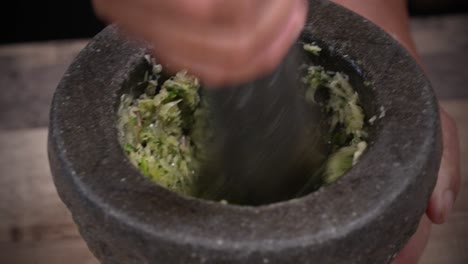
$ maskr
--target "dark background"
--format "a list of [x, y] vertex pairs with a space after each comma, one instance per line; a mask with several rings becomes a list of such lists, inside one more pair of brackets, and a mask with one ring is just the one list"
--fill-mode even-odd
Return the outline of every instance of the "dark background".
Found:
[[[55, 39], [88, 38], [94, 35], [102, 29], [105, 24], [98, 19], [94, 14], [92, 9], [91, 0], [2, 0], [0, 20], [1, 24], [1, 31], [0, 43], [5, 43], [48, 40]], [[455, 12], [463, 12], [468, 10], [468, 0], [410, 0], [410, 8], [412, 15], [422, 15], [438, 13]]]
[[92, 9], [91, 0], [2, 0], [1, 13], [0, 17], [1, 23], [1, 33], [0, 42], [4, 43], [34, 41], [39, 41], [55, 39], [86, 38], [94, 35], [104, 27], [104, 23], [97, 19], [94, 14]]

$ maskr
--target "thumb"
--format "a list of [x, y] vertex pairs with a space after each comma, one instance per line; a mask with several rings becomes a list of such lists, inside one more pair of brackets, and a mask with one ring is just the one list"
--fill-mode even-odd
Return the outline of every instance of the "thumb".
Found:
[[460, 187], [460, 168], [458, 134], [455, 122], [453, 120], [442, 108], [440, 112], [443, 137], [443, 151], [440, 169], [435, 189], [430, 199], [429, 205], [427, 209], [427, 214], [432, 221], [437, 224], [441, 224], [445, 222], [453, 206]]

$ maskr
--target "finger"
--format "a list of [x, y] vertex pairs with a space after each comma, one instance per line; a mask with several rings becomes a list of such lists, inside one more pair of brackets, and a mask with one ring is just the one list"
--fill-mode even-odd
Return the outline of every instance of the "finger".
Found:
[[[244, 47], [239, 41], [242, 35], [241, 30], [230, 27], [227, 29], [213, 25], [202, 28], [196, 29], [194, 24], [190, 26], [178, 23], [173, 23], [168, 20], [152, 20], [146, 19], [144, 31], [145, 38], [155, 46], [155, 50], [166, 53], [170, 50], [177, 50], [177, 55], [184, 58], [188, 61], [202, 61], [207, 64], [219, 64], [222, 62], [227, 68], [232, 69], [243, 67], [246, 62], [252, 57], [245, 52], [251, 52], [250, 47]], [[141, 12], [148, 12], [143, 10]]]
[[[231, 85], [240, 84], [267, 73], [279, 64], [280, 61], [288, 50], [291, 45], [297, 38], [300, 33], [302, 24], [304, 23], [305, 17], [302, 12], [305, 10], [298, 5], [297, 9], [292, 15], [290, 20], [281, 31], [279, 35], [278, 41], [273, 42], [270, 46], [265, 48], [265, 51], [244, 66], [244, 68], [236, 71], [231, 71], [217, 64], [209, 64], [204, 61], [187, 61], [186, 58], [178, 56], [170, 56], [165, 53], [161, 52], [161, 58], [170, 64], [169, 68], [176, 69], [179, 67], [191, 69], [191, 73], [196, 75], [202, 79], [204, 83], [211, 87], [220, 87], [228, 84]], [[285, 50], [279, 53], [278, 50]]]
[[[264, 7], [258, 12], [259, 18], [254, 27], [247, 31], [243, 40], [245, 47], [249, 47], [254, 53], [249, 55], [255, 55], [260, 51], [264, 50], [264, 48], [270, 46], [272, 42], [276, 41], [278, 38], [278, 34], [285, 33], [280, 29], [284, 29], [287, 23], [291, 21], [291, 16], [296, 16], [301, 13], [306, 13], [307, 6], [307, 2], [302, 0], [292, 0], [288, 1], [280, 0], [264, 0], [258, 2], [266, 2], [269, 4], [259, 4]], [[257, 40], [251, 44], [248, 42], [253, 40]]]
[[266, 45], [256, 60], [259, 65], [253, 65], [252, 72], [256, 69], [261, 70], [263, 69], [263, 73], [267, 73], [276, 67], [288, 52], [291, 47], [297, 40], [304, 27], [307, 14], [307, 2], [300, 0], [295, 2], [296, 4], [290, 16], [285, 24], [278, 33], [273, 41], [268, 45]]
[[429, 219], [426, 215], [423, 215], [418, 227], [417, 231], [415, 233], [410, 239], [403, 249], [398, 255], [396, 259], [391, 264], [413, 264], [418, 263], [418, 261], [422, 255], [426, 247], [428, 242], [431, 229], [431, 223]]
[[293, 43], [297, 40], [302, 30], [306, 18], [307, 10], [308, 9], [303, 7], [305, 2], [301, 1], [296, 1], [296, 5], [290, 16], [278, 33], [275, 40], [266, 45], [261, 52], [239, 71], [234, 71], [223, 80], [216, 80], [220, 83], [233, 83], [233, 84], [245, 82], [269, 73], [277, 66], [288, 52]]
[[[291, 36], [296, 38], [304, 23], [307, 9], [303, 1], [295, 1], [296, 12], [287, 11], [282, 13], [301, 15], [300, 24], [296, 18], [293, 29], [291, 28], [287, 18], [280, 21], [279, 26], [269, 27], [266, 24], [261, 26], [263, 31], [267, 33], [258, 32], [258, 36], [247, 31], [256, 31], [249, 28], [246, 32], [228, 30], [223, 32], [213, 33], [216, 31], [207, 29], [202, 32], [189, 30], [185, 27], [180, 27], [174, 28], [174, 25], [170, 25], [168, 21], [159, 21], [145, 27], [150, 31], [145, 34], [152, 37], [151, 41], [161, 53], [170, 50], [178, 50], [179, 56], [184, 57], [187, 61], [192, 62], [201, 61], [206, 64], [213, 65], [217, 68], [220, 67], [227, 72], [240, 72], [236, 74], [241, 76], [258, 74], [258, 70], [251, 71], [246, 69], [254, 67], [247, 67], [253, 65], [257, 68], [266, 64], [271, 68], [273, 62], [278, 62], [281, 57], [287, 52], [288, 48], [294, 41]], [[271, 52], [268, 52], [271, 57], [264, 57], [261, 63], [252, 64], [251, 61], [257, 60], [260, 54], [265, 52], [270, 46], [278, 48], [276, 56], [272, 56]], [[192, 72], [200, 72], [200, 70], [191, 67]], [[286, 28], [290, 30], [285, 34], [281, 32]], [[269, 69], [261, 68], [259, 70], [263, 72]], [[269, 39], [263, 36], [270, 34]], [[287, 45], [279, 45], [276, 43], [284, 43]], [[275, 34], [272, 33], [272, 29], [276, 30]], [[277, 4], [276, 7], [282, 7]]]
[[431, 197], [427, 211], [429, 218], [435, 223], [440, 224], [445, 222], [452, 208], [459, 191], [461, 178], [460, 176], [459, 149], [458, 133], [456, 125], [452, 118], [442, 109], [440, 110], [443, 140], [443, 151], [440, 169], [435, 189]]
[[160, 1], [156, 5], [154, 0], [138, 0], [147, 9], [163, 18], [176, 23], [181, 22], [190, 27], [194, 21], [201, 25], [207, 26], [228, 24], [230, 25], [241, 22], [252, 22], [247, 15], [250, 7], [254, 1], [248, 0], [195, 0], [172, 0]]
[[[169, 28], [187, 28], [183, 31], [199, 31], [204, 22], [208, 21], [211, 23], [218, 14], [217, 7], [225, 1], [209, 0], [203, 0], [191, 1], [181, 0], [165, 1], [143, 0], [93, 0], [93, 6], [98, 16], [109, 22], [113, 22], [125, 27], [131, 31], [141, 35], [141, 31], [146, 33], [144, 37], [148, 37], [148, 33], [147, 27], [161, 22], [163, 26]], [[236, 1], [227, 1], [227, 3], [234, 3], [228, 6], [234, 6]], [[204, 26], [205, 29], [211, 28]]]

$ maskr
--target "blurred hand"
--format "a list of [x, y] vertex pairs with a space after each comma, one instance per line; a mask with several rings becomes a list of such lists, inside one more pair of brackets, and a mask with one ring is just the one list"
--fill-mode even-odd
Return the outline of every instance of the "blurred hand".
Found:
[[117, 24], [123, 29], [149, 42], [154, 47], [154, 54], [158, 61], [173, 71], [185, 69], [198, 76], [205, 83], [213, 86], [227, 84], [234, 84], [246, 81], [267, 73], [275, 68], [286, 54], [289, 48], [298, 37], [304, 25], [307, 11], [307, 1], [301, 0], [233, 0], [229, 1], [211, 0], [92, 0], [96, 12], [101, 18]]

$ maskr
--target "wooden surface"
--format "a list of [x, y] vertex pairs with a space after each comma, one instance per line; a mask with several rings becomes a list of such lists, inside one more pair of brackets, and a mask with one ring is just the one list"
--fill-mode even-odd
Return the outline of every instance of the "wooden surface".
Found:
[[[54, 89], [66, 67], [81, 48], [85, 45], [86, 40], [7, 46], [0, 47], [0, 159], [0, 264], [98, 264], [79, 235], [69, 213], [58, 197], [50, 175], [46, 151], [47, 119], [50, 101]], [[455, 205], [454, 210], [446, 224], [434, 227], [426, 253], [420, 263], [425, 264], [468, 264], [468, 114], [468, 86], [468, 70], [466, 63], [468, 56], [468, 35], [465, 29], [468, 25], [468, 14], [435, 19], [431, 18], [422, 19], [413, 22], [413, 30], [417, 44], [426, 63], [429, 74], [446, 109], [456, 120], [460, 131], [463, 181], [460, 195]], [[456, 79], [444, 83], [447, 74]]]
[[75, 226], [72, 221], [69, 213], [58, 197], [49, 171], [46, 148], [47, 128], [5, 131], [0, 134], [0, 158], [0, 167], [2, 171], [0, 181], [0, 229], [0, 263], [11, 264], [34, 264], [97, 263], [79, 236]]
[[422, 57], [425, 69], [440, 99], [456, 99], [460, 97], [468, 98], [468, 70], [467, 66], [468, 60], [468, 14], [463, 15], [453, 15], [435, 18], [431, 17], [421, 18], [412, 21], [412, 30], [416, 45]]

